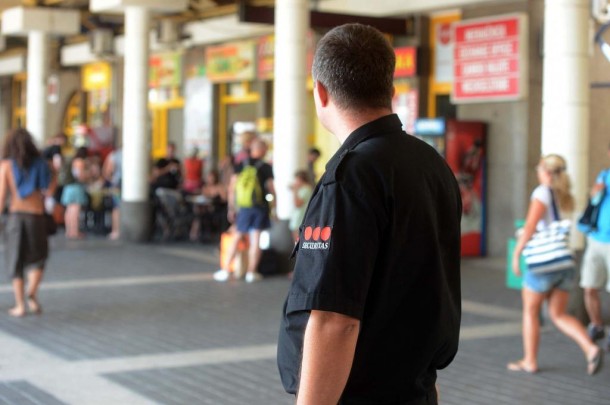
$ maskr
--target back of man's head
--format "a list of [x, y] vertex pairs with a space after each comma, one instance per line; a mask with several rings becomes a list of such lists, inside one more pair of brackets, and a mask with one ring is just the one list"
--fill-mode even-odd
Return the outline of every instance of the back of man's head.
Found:
[[324, 86], [335, 103], [342, 110], [359, 110], [383, 108], [391, 108], [391, 102], [393, 94], [393, 80], [395, 65], [395, 54], [387, 39], [375, 28], [359, 24], [347, 24], [335, 28], [328, 32], [318, 43], [313, 63], [312, 72], [313, 79]]

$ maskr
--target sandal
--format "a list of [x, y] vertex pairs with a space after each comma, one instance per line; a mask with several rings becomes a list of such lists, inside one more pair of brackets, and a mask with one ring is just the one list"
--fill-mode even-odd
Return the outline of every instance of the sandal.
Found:
[[598, 348], [597, 352], [592, 358], [587, 361], [587, 374], [592, 376], [593, 375], [597, 373], [600, 369], [603, 362], [603, 357], [604, 353], [602, 349]]
[[507, 364], [507, 369], [510, 371], [524, 372], [529, 374], [533, 374], [537, 373], [538, 369], [530, 369], [528, 368], [524, 365], [522, 360], [517, 361], [513, 362]]
[[42, 309], [35, 296], [28, 296], [27, 301], [27, 305], [30, 312], [38, 315], [42, 313]]

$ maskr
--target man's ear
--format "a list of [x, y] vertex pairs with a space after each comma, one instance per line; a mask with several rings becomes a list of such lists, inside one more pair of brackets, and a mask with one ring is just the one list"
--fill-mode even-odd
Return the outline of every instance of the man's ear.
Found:
[[327, 89], [318, 81], [317, 80], [315, 85], [320, 106], [325, 107], [328, 105], [329, 101], [329, 95]]

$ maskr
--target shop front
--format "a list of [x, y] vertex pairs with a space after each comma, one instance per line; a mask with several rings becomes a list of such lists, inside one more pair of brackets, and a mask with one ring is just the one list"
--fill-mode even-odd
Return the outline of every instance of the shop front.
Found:
[[258, 128], [259, 118], [267, 119], [271, 116], [261, 107], [261, 100], [266, 99], [270, 96], [268, 82], [257, 78], [256, 61], [257, 42], [253, 40], [247, 40], [206, 47], [206, 73], [208, 80], [216, 86], [218, 103], [217, 120], [217, 131], [215, 155], [216, 159], [222, 159], [226, 156], [234, 154], [240, 148], [239, 135], [248, 130], [267, 129], [269, 128]]
[[116, 132], [111, 111], [111, 105], [113, 101], [112, 88], [112, 66], [106, 62], [97, 62], [83, 65], [80, 74], [80, 88], [70, 91], [63, 112], [62, 132], [68, 137], [67, 154], [73, 153], [71, 148], [85, 146], [92, 152], [100, 154], [103, 158], [114, 148]]
[[[275, 55], [274, 48], [275, 40], [272, 34], [252, 40], [239, 41], [207, 47], [205, 53], [205, 68], [207, 80], [213, 84], [217, 108], [215, 112], [216, 126], [213, 155], [216, 160], [236, 153], [241, 147], [240, 134], [247, 131], [256, 131], [270, 146], [270, 155], [273, 148], [273, 104]], [[317, 133], [315, 129], [313, 98], [309, 96], [311, 100], [306, 117], [309, 134], [307, 144], [312, 145], [316, 143]], [[310, 71], [313, 54], [313, 34], [308, 34], [308, 71]], [[307, 90], [311, 96], [312, 82], [308, 80]]]
[[176, 151], [179, 157], [184, 155], [184, 108], [185, 104], [182, 92], [182, 81], [183, 73], [182, 68], [183, 56], [181, 52], [168, 52], [151, 55], [149, 59], [149, 109], [151, 116], [151, 153], [153, 160], [166, 156], [167, 146], [170, 142], [176, 145]]

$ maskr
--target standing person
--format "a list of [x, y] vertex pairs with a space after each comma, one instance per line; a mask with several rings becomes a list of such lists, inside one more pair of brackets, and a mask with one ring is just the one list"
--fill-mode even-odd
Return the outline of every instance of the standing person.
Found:
[[299, 227], [303, 220], [307, 206], [313, 192], [312, 181], [306, 170], [300, 170], [295, 173], [295, 178], [293, 183], [290, 188], [293, 194], [294, 210], [292, 211], [289, 223], [289, 228], [292, 233], [294, 242], [297, 242], [299, 238]]
[[326, 171], [316, 186], [301, 228], [299, 243], [295, 246], [296, 262], [292, 284], [285, 304], [278, 344], [278, 364], [285, 391], [297, 395], [297, 404], [437, 404], [435, 385], [437, 370], [448, 366], [457, 352], [460, 322], [460, 192], [454, 176], [445, 161], [432, 147], [402, 131], [401, 121], [391, 110], [395, 54], [387, 39], [374, 28], [358, 24], [347, 24], [331, 30], [318, 43], [312, 70], [316, 111], [322, 125], [337, 137], [342, 145], [326, 166]]
[[[24, 129], [15, 129], [6, 136], [0, 164], [0, 212], [4, 211], [6, 198], [10, 193], [9, 215], [5, 231], [5, 256], [7, 268], [12, 278], [12, 285], [15, 298], [15, 306], [9, 310], [9, 316], [21, 317], [26, 314], [26, 296], [28, 311], [38, 314], [41, 310], [37, 295], [48, 255], [47, 226], [44, 215], [44, 193], [51, 185], [51, 171], [34, 144], [31, 135]], [[24, 272], [29, 269], [27, 276], [27, 294], [24, 294]]]
[[120, 237], [120, 207], [121, 197], [122, 175], [122, 148], [119, 148], [110, 153], [104, 162], [103, 170], [104, 178], [110, 183], [112, 196], [111, 231], [108, 237], [111, 240], [118, 240]]
[[230, 223], [235, 221], [236, 231], [227, 256], [227, 261], [223, 264], [223, 268], [214, 273], [214, 279], [221, 282], [226, 281], [230, 278], [229, 266], [236, 255], [239, 242], [245, 235], [249, 235], [248, 265], [245, 280], [249, 283], [261, 280], [262, 276], [257, 271], [262, 252], [259, 245], [261, 231], [270, 228], [269, 204], [266, 198], [268, 194], [275, 194], [273, 179], [273, 171], [271, 166], [263, 161], [267, 151], [267, 144], [262, 140], [258, 138], [252, 142], [249, 158], [236, 167], [228, 193], [228, 217]]
[[[582, 263], [580, 285], [584, 290], [585, 305], [591, 322], [588, 327], [588, 333], [592, 340], [602, 339], [604, 335], [604, 326], [602, 316], [599, 290], [605, 286], [607, 291], [610, 292], [610, 194], [609, 190], [610, 184], [610, 168], [600, 172], [590, 194], [592, 199], [601, 197], [599, 214], [596, 229], [587, 235], [587, 244]], [[610, 351], [610, 333], [605, 344], [606, 350]], [[607, 153], [610, 157], [610, 145]]]
[[203, 184], [202, 177], [204, 166], [203, 160], [199, 158], [199, 150], [195, 147], [189, 157], [184, 160], [184, 178], [183, 187], [184, 191], [190, 194], [194, 194], [199, 192]]
[[88, 199], [85, 187], [89, 177], [87, 162], [87, 158], [88, 152], [86, 147], [79, 147], [76, 153], [70, 164], [70, 178], [69, 183], [64, 186], [62, 193], [61, 201], [62, 205], [66, 207], [65, 216], [65, 234], [67, 239], [80, 239], [85, 236], [80, 231], [80, 215], [82, 207], [88, 203]]
[[[512, 371], [523, 371], [529, 373], [538, 372], [538, 362], [537, 358], [540, 335], [540, 325], [539, 316], [543, 302], [547, 299], [550, 318], [559, 330], [577, 343], [585, 355], [587, 363], [587, 373], [591, 375], [597, 372], [601, 364], [603, 352], [587, 335], [586, 330], [577, 319], [569, 315], [566, 311], [569, 295], [574, 279], [574, 267], [545, 273], [526, 272], [523, 279], [522, 297], [523, 305], [523, 336], [524, 358], [507, 364], [507, 368]], [[569, 217], [574, 207], [574, 199], [570, 192], [570, 181], [566, 171], [566, 161], [560, 156], [551, 154], [542, 158], [537, 167], [539, 186], [533, 191], [523, 231], [519, 237], [512, 260], [512, 269], [517, 276], [521, 275], [520, 266], [520, 258], [526, 244], [531, 238], [536, 230], [545, 230], [555, 218]]]

